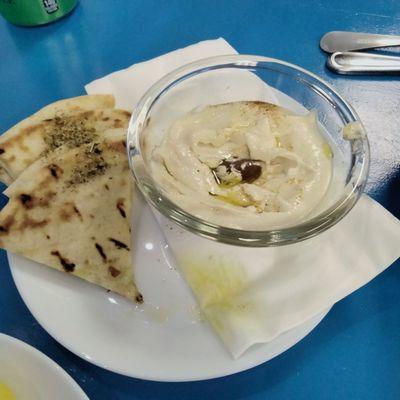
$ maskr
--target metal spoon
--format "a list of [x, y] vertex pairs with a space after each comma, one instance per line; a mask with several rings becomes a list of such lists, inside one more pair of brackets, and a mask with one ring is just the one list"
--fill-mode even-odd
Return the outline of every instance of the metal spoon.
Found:
[[349, 52], [336, 52], [327, 58], [327, 67], [340, 74], [400, 74], [400, 57], [380, 55], [380, 54]]
[[386, 35], [363, 33], [336, 31], [332, 31], [323, 36], [320, 41], [320, 47], [325, 51], [329, 53], [368, 49], [380, 47], [400, 46], [400, 36], [392, 35]]

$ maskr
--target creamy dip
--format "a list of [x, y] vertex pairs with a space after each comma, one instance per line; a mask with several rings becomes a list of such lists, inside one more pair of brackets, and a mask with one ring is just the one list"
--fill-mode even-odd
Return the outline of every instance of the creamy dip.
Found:
[[188, 212], [209, 222], [232, 228], [251, 230], [264, 230], [293, 225], [305, 219], [321, 201], [328, 189], [332, 172], [332, 152], [319, 130], [315, 111], [301, 117], [281, 107], [259, 102], [235, 102], [205, 107], [186, 114], [174, 122], [160, 143], [148, 152], [147, 164], [155, 181], [161, 186], [172, 201]]

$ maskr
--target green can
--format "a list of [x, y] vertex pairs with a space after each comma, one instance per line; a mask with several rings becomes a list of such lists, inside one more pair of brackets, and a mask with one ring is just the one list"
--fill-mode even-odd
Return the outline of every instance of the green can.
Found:
[[0, 13], [5, 19], [14, 24], [25, 26], [34, 26], [46, 24], [56, 21], [69, 13], [74, 9], [78, 2], [78, 0], [0, 0]]

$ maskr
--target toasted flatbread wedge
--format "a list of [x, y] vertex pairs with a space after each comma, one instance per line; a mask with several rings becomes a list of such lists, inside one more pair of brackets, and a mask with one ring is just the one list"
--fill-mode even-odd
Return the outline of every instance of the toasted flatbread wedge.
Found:
[[35, 114], [32, 118], [33, 123], [26, 122], [18, 129], [13, 129], [0, 138], [0, 164], [3, 172], [0, 171], [0, 180], [9, 185], [27, 167], [39, 158], [64, 145], [69, 148], [73, 148], [83, 144], [92, 142], [101, 138], [103, 132], [111, 128], [126, 128], [129, 121], [130, 115], [127, 111], [115, 109], [103, 109], [68, 112], [64, 111], [59, 108], [59, 112], [38, 122]]
[[98, 109], [115, 108], [115, 99], [113, 95], [105, 95], [88, 95], [65, 99], [57, 101], [46, 106], [27, 118], [21, 121], [17, 124], [1, 135], [0, 140], [5, 141], [27, 126], [30, 126], [45, 119], [52, 118], [56, 115], [61, 112], [64, 114]]
[[138, 302], [143, 300], [135, 285], [132, 271], [130, 222], [132, 182], [125, 150], [125, 130], [120, 128], [118, 133], [115, 129], [110, 132], [104, 133], [103, 140], [68, 150], [61, 148], [38, 160], [28, 167], [4, 193], [9, 197], [9, 202], [0, 213], [0, 247], [68, 274], [76, 276]]

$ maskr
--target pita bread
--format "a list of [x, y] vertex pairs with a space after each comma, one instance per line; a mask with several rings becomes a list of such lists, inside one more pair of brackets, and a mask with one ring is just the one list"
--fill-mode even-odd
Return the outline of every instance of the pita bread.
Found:
[[[0, 171], [0, 180], [9, 185], [29, 165], [45, 154], [63, 145], [72, 148], [97, 139], [101, 136], [103, 131], [113, 128], [127, 128], [130, 116], [128, 111], [113, 109], [106, 109], [66, 112], [57, 107], [53, 107], [52, 110], [58, 110], [58, 114], [54, 114], [49, 118], [37, 121], [36, 113], [30, 120], [34, 122], [29, 124], [29, 117], [26, 121], [18, 130], [13, 128], [4, 135], [7, 137], [0, 137]], [[49, 111], [38, 113], [45, 114], [49, 117]]]
[[2, 134], [0, 138], [0, 142], [6, 141], [13, 136], [19, 131], [27, 126], [29, 126], [39, 122], [45, 119], [52, 118], [58, 113], [61, 112], [65, 114], [96, 109], [115, 108], [115, 99], [113, 95], [86, 95], [77, 97], [60, 100], [46, 106], [27, 118], [23, 120]]
[[17, 131], [28, 125], [31, 125], [44, 119], [51, 118], [59, 112], [67, 113], [85, 111], [95, 109], [115, 108], [115, 99], [113, 95], [106, 94], [104, 95], [85, 95], [61, 100], [51, 103], [17, 124], [2, 134], [1, 139], [6, 138], [15, 134], [15, 131]]
[[120, 128], [118, 133], [115, 129], [104, 133], [102, 141], [67, 150], [62, 148], [38, 160], [28, 167], [5, 192], [10, 201], [0, 213], [0, 247], [56, 269], [81, 278], [138, 302], [142, 302], [142, 297], [134, 284], [131, 259], [130, 224], [132, 182], [125, 150], [125, 130]]

